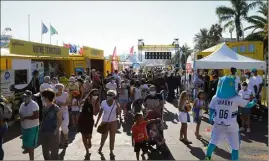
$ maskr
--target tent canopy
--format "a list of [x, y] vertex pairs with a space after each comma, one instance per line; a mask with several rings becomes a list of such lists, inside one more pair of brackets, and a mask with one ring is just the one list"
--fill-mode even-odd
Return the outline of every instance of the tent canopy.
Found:
[[264, 70], [266, 69], [266, 65], [265, 61], [256, 60], [251, 58], [246, 57], [239, 54], [230, 49], [225, 43], [223, 43], [220, 48], [208, 56], [201, 59], [195, 61], [195, 67], [198, 69], [228, 69], [232, 67], [234, 67], [238, 69], [249, 69], [254, 68]]

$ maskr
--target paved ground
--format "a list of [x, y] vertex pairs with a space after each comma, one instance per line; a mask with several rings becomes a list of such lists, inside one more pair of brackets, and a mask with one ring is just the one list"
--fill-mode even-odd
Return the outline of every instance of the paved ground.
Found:
[[[165, 160], [203, 160], [206, 149], [211, 132], [211, 126], [206, 121], [206, 114], [201, 126], [200, 132], [203, 137], [204, 138], [199, 140], [194, 137], [195, 124], [189, 124], [188, 133], [189, 140], [193, 141], [193, 145], [187, 146], [179, 141], [180, 123], [177, 123], [177, 109], [170, 104], [166, 103], [167, 112], [163, 118], [167, 121], [168, 129], [164, 131], [167, 147], [169, 148], [171, 155]], [[240, 159], [245, 160], [269, 160], [268, 153], [268, 122], [267, 120], [263, 122], [256, 122], [252, 124], [252, 132], [248, 135], [242, 133], [242, 142], [241, 146]], [[12, 126], [4, 139], [4, 143], [3, 147], [5, 152], [5, 160], [28, 160], [28, 154], [22, 154], [20, 135], [20, 125], [17, 123]], [[136, 160], [131, 143], [131, 137], [124, 132], [122, 126], [116, 136], [115, 150], [116, 160]], [[85, 153], [80, 134], [76, 134], [75, 132], [70, 132], [70, 143], [68, 148], [64, 151], [60, 150], [62, 159], [65, 160], [83, 160]], [[93, 146], [91, 150], [91, 160], [110, 160], [109, 155], [108, 140], [103, 150], [105, 156], [101, 157], [97, 152], [101, 136], [94, 130], [93, 138], [92, 140]], [[213, 159], [218, 160], [230, 159], [230, 148], [224, 141], [215, 152]], [[35, 151], [35, 160], [43, 160], [41, 146], [38, 146]]]

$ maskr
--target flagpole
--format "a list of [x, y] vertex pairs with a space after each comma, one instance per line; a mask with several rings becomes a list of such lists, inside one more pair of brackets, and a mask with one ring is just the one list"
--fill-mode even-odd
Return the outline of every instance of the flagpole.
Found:
[[51, 23], [50, 25], [50, 45], [51, 43]]
[[30, 41], [30, 15], [28, 15], [28, 41]]
[[42, 36], [43, 38], [42, 34], [43, 36], [43, 30], [42, 32], [43, 27], [42, 23], [43, 25], [42, 19], [41, 21], [41, 44], [42, 42]]

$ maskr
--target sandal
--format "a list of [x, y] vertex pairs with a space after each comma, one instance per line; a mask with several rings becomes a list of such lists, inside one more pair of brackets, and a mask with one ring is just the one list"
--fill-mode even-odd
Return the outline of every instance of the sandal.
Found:
[[111, 158], [115, 158], [115, 156], [113, 152], [111, 152], [110, 155]]
[[203, 136], [199, 135], [201, 134], [195, 133], [195, 135], [197, 138], [201, 138]]
[[186, 139], [185, 138], [185, 143], [188, 144], [192, 144], [192, 142]]

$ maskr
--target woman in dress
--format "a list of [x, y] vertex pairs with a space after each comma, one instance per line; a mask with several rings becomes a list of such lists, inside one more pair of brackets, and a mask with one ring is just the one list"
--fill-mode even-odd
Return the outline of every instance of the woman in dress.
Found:
[[64, 145], [65, 149], [67, 147], [69, 143], [68, 141], [68, 137], [69, 127], [68, 129], [69, 121], [69, 113], [68, 108], [69, 104], [68, 99], [69, 101], [69, 94], [66, 92], [64, 92], [64, 85], [62, 84], [58, 84], [56, 85], [55, 86], [55, 92], [56, 94], [55, 99], [55, 103], [59, 106], [61, 111], [62, 111], [63, 119], [61, 126], [61, 131], [63, 132], [64, 136]]
[[100, 106], [99, 99], [99, 94], [98, 89], [92, 89], [89, 94], [82, 103], [84, 102], [78, 121], [78, 133], [79, 131], [82, 135], [82, 139], [86, 152], [85, 158], [88, 158], [89, 156], [89, 149], [90, 149], [92, 145], [91, 142], [94, 120], [93, 116], [98, 114]]

